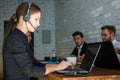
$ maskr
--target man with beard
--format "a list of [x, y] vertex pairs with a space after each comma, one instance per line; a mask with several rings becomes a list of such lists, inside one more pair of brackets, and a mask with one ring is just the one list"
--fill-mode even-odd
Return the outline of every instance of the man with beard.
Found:
[[103, 41], [111, 41], [114, 47], [116, 54], [118, 56], [119, 62], [120, 60], [120, 42], [117, 41], [115, 37], [116, 33], [116, 28], [114, 26], [110, 25], [106, 25], [102, 27], [101, 28], [101, 36]]

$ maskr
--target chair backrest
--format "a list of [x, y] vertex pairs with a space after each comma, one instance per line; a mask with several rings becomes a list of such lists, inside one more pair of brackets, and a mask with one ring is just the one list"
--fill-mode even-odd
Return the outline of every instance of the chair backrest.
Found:
[[3, 55], [1, 51], [0, 54], [0, 80], [3, 80]]

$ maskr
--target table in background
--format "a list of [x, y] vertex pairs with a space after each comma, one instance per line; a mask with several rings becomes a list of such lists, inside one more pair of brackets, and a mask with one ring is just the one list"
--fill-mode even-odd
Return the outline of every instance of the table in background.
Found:
[[90, 73], [85, 77], [75, 77], [65, 76], [61, 74], [55, 73], [56, 72], [47, 75], [47, 76], [49, 79], [50, 80], [120, 80], [120, 70], [117, 70], [113, 69], [115, 70], [111, 69], [107, 69], [94, 67]]

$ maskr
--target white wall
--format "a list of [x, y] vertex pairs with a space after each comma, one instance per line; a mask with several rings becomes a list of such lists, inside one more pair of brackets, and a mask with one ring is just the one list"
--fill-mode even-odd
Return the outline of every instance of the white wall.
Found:
[[59, 0], [56, 3], [56, 37], [56, 41], [57, 53], [60, 54], [70, 54], [73, 49], [74, 45], [75, 46], [73, 41], [72, 36], [71, 36], [74, 31], [79, 31], [83, 32], [84, 36], [85, 36], [85, 40], [88, 42], [96, 42], [101, 41], [100, 30], [101, 32], [100, 28], [104, 25], [115, 25], [117, 30], [116, 38], [119, 40], [120, 40], [120, 0]]
[[[111, 24], [116, 26], [117, 30], [116, 38], [119, 40], [120, 40], [120, 0], [30, 0], [33, 2], [37, 4], [42, 10], [41, 26], [38, 28], [39, 32], [34, 34], [35, 57], [38, 59], [42, 59], [45, 57], [43, 56], [51, 55], [53, 49], [57, 48], [57, 54], [70, 54], [74, 47], [75, 46], [71, 35], [74, 31], [78, 30], [82, 32], [84, 32], [83, 33], [87, 42], [92, 42], [101, 41], [100, 32], [100, 27], [107, 24]], [[10, 17], [14, 12], [17, 6], [22, 2], [28, 0], [0, 0], [0, 35], [1, 33], [0, 42], [0, 52], [2, 49], [3, 29], [4, 25], [4, 21], [9, 19]], [[50, 30], [51, 32], [51, 43], [49, 44], [42, 44], [42, 30]]]
[[[39, 6], [41, 8], [42, 12], [42, 17], [40, 23], [41, 21], [41, 26], [38, 28], [39, 32], [40, 33], [36, 33], [35, 31], [34, 38], [34, 45], [35, 53], [34, 53], [36, 58], [39, 59], [44, 59], [44, 56], [50, 55], [51, 52], [52, 54], [52, 50], [55, 49], [55, 13], [54, 0], [31, 0], [31, 2], [33, 2]], [[27, 0], [0, 0], [0, 35], [1, 33], [0, 40], [0, 52], [2, 49], [2, 44], [3, 36], [4, 26], [4, 22], [5, 20], [9, 20], [9, 19], [11, 16], [15, 11], [15, 10], [20, 3], [25, 1], [29, 1]], [[49, 44], [42, 44], [42, 30], [50, 30], [51, 32], [51, 43]]]

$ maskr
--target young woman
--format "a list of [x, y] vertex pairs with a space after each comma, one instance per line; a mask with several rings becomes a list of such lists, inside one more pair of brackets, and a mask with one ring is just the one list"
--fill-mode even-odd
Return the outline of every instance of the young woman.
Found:
[[[58, 70], [62, 70], [68, 67], [68, 66], [72, 66], [72, 63], [67, 62], [63, 61], [61, 63], [54, 65], [50, 65], [48, 64], [43, 66], [37, 65], [34, 64], [34, 60], [32, 58], [29, 54], [30, 53], [28, 40], [27, 35], [28, 32], [34, 32], [37, 27], [40, 26], [41, 11], [39, 7], [33, 3], [30, 5], [26, 2], [22, 3], [21, 3], [16, 10], [16, 13], [11, 17], [9, 21], [9, 25], [7, 26], [9, 29], [7, 33], [6, 32], [4, 39], [3, 48], [4, 66], [4, 76], [5, 80], [30, 80], [30, 77], [37, 77], [35, 78], [46, 75], [50, 73]], [[16, 19], [16, 25], [13, 25], [13, 24]], [[26, 15], [28, 19], [24, 19], [26, 18]]]

